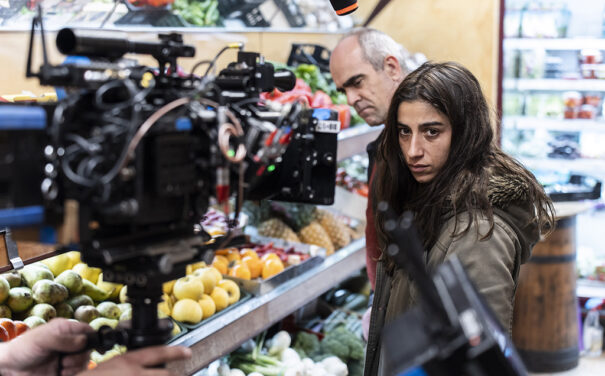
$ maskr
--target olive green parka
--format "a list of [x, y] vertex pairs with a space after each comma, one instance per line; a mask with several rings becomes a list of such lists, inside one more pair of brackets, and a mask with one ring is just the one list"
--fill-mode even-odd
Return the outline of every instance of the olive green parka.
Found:
[[[539, 240], [540, 234], [536, 223], [533, 204], [526, 200], [527, 185], [515, 176], [491, 177], [488, 195], [494, 211], [494, 225], [492, 235], [485, 240], [481, 240], [491, 227], [486, 216], [479, 216], [478, 220], [473, 222], [467, 232], [460, 236], [452, 236], [457, 218], [451, 215], [446, 219], [436, 243], [425, 255], [427, 270], [432, 272], [452, 254], [457, 255], [470, 278], [493, 311], [505, 330], [512, 331], [513, 306], [520, 266], [530, 258], [532, 246]], [[403, 270], [397, 268], [387, 273], [387, 261], [383, 253], [378, 263], [376, 278], [376, 286], [372, 310], [366, 354], [365, 376], [380, 376], [385, 375], [380, 363], [381, 349], [381, 333], [384, 326], [416, 304], [419, 300], [417, 287]], [[457, 214], [458, 222], [456, 226], [457, 233], [466, 228], [469, 220], [468, 212]], [[406, 340], [406, 333], [401, 333], [402, 341]]]

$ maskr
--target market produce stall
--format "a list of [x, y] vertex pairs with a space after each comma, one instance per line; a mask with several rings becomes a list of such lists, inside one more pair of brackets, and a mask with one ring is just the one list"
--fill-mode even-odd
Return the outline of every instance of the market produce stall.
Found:
[[233, 310], [197, 329], [188, 333], [171, 343], [189, 346], [195, 353], [190, 360], [169, 365], [180, 374], [189, 374], [207, 365], [212, 361], [231, 352], [244, 342], [285, 317], [345, 279], [352, 273], [362, 268], [365, 262], [365, 239], [360, 239], [329, 257], [320, 265], [288, 281], [266, 294], [249, 300], [241, 304], [237, 310]]

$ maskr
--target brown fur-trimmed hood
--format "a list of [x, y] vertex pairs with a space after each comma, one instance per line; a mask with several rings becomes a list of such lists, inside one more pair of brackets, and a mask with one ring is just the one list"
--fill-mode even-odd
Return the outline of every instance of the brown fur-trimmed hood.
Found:
[[534, 204], [528, 200], [530, 187], [528, 183], [518, 175], [509, 174], [507, 175], [491, 175], [488, 188], [488, 197], [494, 208], [494, 213], [498, 215], [510, 225], [516, 233], [521, 244], [522, 251], [521, 258], [521, 263], [526, 262], [531, 255], [531, 250], [540, 237], [540, 234]]
[[507, 176], [491, 176], [489, 180], [488, 191], [488, 197], [493, 206], [504, 209], [513, 203], [528, 202], [528, 196], [529, 186], [525, 180], [518, 176], [512, 174]]

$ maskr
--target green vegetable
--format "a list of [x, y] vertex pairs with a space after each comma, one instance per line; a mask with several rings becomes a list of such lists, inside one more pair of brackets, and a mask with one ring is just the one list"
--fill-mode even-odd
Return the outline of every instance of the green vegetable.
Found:
[[340, 326], [332, 331], [328, 332], [321, 342], [321, 352], [324, 354], [332, 354], [338, 357], [346, 363], [350, 360], [359, 360], [364, 358], [364, 345], [363, 341], [344, 327]]
[[245, 354], [232, 353], [229, 359], [229, 365], [233, 368], [239, 368], [247, 374], [254, 372], [258, 372], [266, 376], [281, 376], [284, 370], [284, 366], [282, 362], [275, 358], [267, 355], [259, 354], [254, 357], [251, 353]]
[[219, 2], [215, 1], [211, 3], [211, 4], [206, 11], [206, 12], [204, 20], [206, 25], [215, 24], [218, 19], [218, 3]]
[[320, 349], [320, 344], [319, 340], [316, 335], [305, 332], [298, 332], [293, 345], [292, 348], [298, 352], [301, 358], [308, 357], [313, 357]]
[[349, 371], [348, 376], [363, 376], [364, 372], [364, 361], [362, 360], [352, 360], [347, 363], [348, 373]]
[[287, 332], [282, 330], [273, 336], [270, 343], [270, 347], [268, 351], [270, 355], [280, 355], [282, 351], [289, 347], [291, 343], [291, 336]]
[[305, 82], [309, 84], [313, 92], [321, 90], [331, 96], [331, 92], [335, 90], [335, 87], [331, 89], [328, 81], [325, 76], [321, 72], [317, 66], [309, 64], [300, 64], [293, 70], [297, 78], [302, 78]]
[[218, 23], [220, 16], [218, 9], [218, 0], [206, 0], [202, 1], [188, 0], [175, 0], [172, 6], [175, 13], [180, 15], [189, 23], [196, 26], [214, 26]]

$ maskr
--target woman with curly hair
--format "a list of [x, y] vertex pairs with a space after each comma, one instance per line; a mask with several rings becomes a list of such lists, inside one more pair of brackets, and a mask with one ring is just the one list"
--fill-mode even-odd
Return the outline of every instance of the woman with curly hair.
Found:
[[[466, 68], [454, 62], [438, 63], [427, 62], [406, 77], [395, 92], [388, 112], [383, 141], [379, 147], [371, 192], [374, 203], [386, 202], [398, 214], [411, 210], [423, 243], [427, 269], [432, 273], [449, 255], [456, 255], [505, 330], [512, 331], [513, 306], [520, 265], [529, 259], [533, 246], [543, 234], [553, 230], [554, 214], [552, 203], [532, 173], [502, 151], [497, 145], [489, 107], [476, 78]], [[381, 375], [380, 346], [382, 327], [418, 303], [418, 289], [405, 271], [399, 269], [383, 251], [378, 264], [366, 359], [366, 376]], [[384, 227], [385, 219], [374, 205], [374, 216], [379, 248], [383, 250], [391, 241]]]

